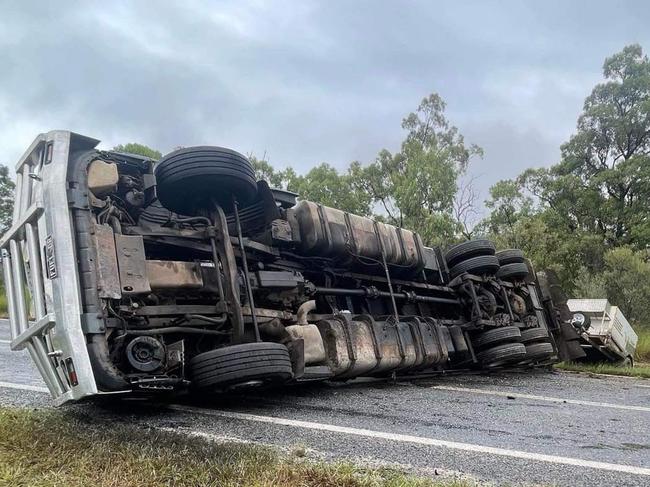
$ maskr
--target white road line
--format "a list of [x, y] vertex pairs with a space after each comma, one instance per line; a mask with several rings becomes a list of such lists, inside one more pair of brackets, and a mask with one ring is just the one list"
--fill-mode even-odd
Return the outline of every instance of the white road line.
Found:
[[0, 339], [0, 344], [10, 344], [11, 342], [11, 340], [8, 340]]
[[[593, 461], [569, 457], [564, 457], [472, 444], [408, 435], [332, 425], [328, 424], [282, 418], [216, 410], [209, 410], [188, 406], [170, 405], [170, 409], [183, 412], [188, 412], [220, 417], [309, 429], [398, 442], [445, 448], [476, 453], [483, 453], [520, 459], [550, 463], [567, 465], [646, 476], [650, 476], [650, 468]], [[44, 387], [5, 382], [0, 381], [0, 387], [46, 393], [50, 392]]]
[[40, 392], [49, 394], [48, 388], [44, 387], [36, 386], [23, 384], [19, 384], [0, 381], [0, 388], [7, 388], [21, 390], [25, 390], [35, 392]]
[[561, 403], [618, 409], [635, 411], [650, 412], [650, 407], [645, 406], [627, 405], [622, 405], [610, 403], [567, 399], [518, 393], [513, 392], [489, 390], [437, 385], [439, 386], [431, 386], [432, 389], [479, 394], [535, 400], [557, 403]]
[[465, 443], [387, 432], [356, 428], [313, 422], [227, 411], [209, 410], [188, 406], [171, 405], [170, 409], [183, 412], [187, 412], [239, 420], [249, 421], [337, 433], [404, 443], [409, 443], [477, 453], [487, 454], [548, 463], [568, 465], [645, 476], [650, 476], [650, 468], [593, 461], [576, 458], [543, 454]]

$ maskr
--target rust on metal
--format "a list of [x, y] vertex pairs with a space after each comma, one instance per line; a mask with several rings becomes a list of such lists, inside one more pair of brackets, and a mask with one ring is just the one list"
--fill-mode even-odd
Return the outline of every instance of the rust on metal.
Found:
[[114, 234], [112, 228], [108, 225], [95, 225], [93, 235], [95, 242], [98, 277], [97, 281], [99, 297], [103, 298], [120, 299], [122, 295], [119, 277]]
[[194, 262], [151, 260], [147, 260], [145, 263], [147, 278], [152, 289], [200, 289], [203, 285], [203, 280], [201, 270], [199, 264]]

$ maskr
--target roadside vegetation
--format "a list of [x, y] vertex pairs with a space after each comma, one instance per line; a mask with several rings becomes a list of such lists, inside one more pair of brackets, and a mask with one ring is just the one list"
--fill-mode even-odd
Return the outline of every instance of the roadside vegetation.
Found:
[[[3, 286], [0, 286], [0, 318], [7, 318], [8, 316], [7, 304], [7, 300], [4, 288]], [[0, 278], [0, 282], [1, 284], [1, 280]]]
[[639, 338], [637, 345], [636, 356], [637, 362], [642, 363], [646, 363], [650, 364], [650, 329], [646, 329], [638, 330]]
[[605, 363], [597, 363], [593, 364], [585, 363], [561, 363], [555, 366], [560, 369], [569, 371], [590, 373], [621, 376], [645, 378], [650, 378], [650, 364], [647, 363], [635, 365], [634, 367], [620, 367], [613, 364]]
[[393, 469], [374, 469], [355, 466], [348, 463], [329, 463], [309, 461], [299, 455], [283, 455], [269, 448], [235, 443], [219, 443], [180, 434], [117, 424], [102, 424], [94, 418], [85, 418], [74, 413], [48, 410], [32, 411], [0, 408], [0, 485], [52, 487], [57, 486], [80, 487], [89, 485], [107, 487], [139, 487], [159, 485], [188, 486], [280, 486], [323, 487], [327, 486], [358, 487], [463, 487], [470, 484], [454, 481], [436, 481], [411, 477]]

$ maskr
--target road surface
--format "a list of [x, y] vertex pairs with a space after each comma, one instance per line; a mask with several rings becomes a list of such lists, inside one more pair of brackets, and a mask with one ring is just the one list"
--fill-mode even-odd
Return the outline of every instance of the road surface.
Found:
[[[137, 424], [172, 429], [211, 438], [249, 441], [291, 449], [299, 447], [317, 458], [350, 460], [377, 465], [393, 465], [420, 475], [460, 476], [495, 483], [581, 486], [608, 485], [627, 486], [650, 485], [650, 381], [624, 378], [596, 377], [560, 372], [537, 371], [454, 376], [395, 383], [371, 381], [343, 384], [314, 384], [285, 389], [280, 392], [245, 395], [200, 403], [183, 401], [165, 405], [122, 404], [109, 408], [92, 403], [70, 406], [106, 419], [118, 416]], [[0, 321], [0, 404], [23, 406], [50, 406], [49, 398], [35, 369], [25, 352], [9, 352], [7, 323]]]

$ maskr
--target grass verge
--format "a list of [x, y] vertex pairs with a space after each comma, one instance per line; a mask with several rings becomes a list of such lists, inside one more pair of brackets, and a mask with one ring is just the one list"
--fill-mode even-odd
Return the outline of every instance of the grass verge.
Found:
[[6, 296], [4, 288], [0, 288], [0, 318], [4, 318], [8, 317], [8, 305]]
[[646, 362], [650, 363], [650, 330], [645, 328], [637, 330], [638, 335], [638, 339], [636, 351], [636, 360], [640, 362]]
[[639, 364], [634, 367], [619, 367], [611, 364], [601, 363], [592, 364], [586, 363], [578, 363], [564, 362], [554, 366], [557, 368], [570, 371], [593, 373], [611, 375], [626, 376], [631, 377], [650, 378], [650, 364]]
[[329, 463], [315, 462], [294, 456], [280, 454], [270, 448], [234, 443], [221, 443], [174, 433], [131, 426], [97, 423], [73, 413], [47, 410], [34, 411], [0, 408], [0, 485], [23, 486], [118, 486], [122, 487], [167, 486], [280, 486], [323, 487], [327, 486], [362, 487], [388, 486], [392, 487], [467, 486], [464, 482], [448, 481], [439, 482], [411, 477], [393, 469], [384, 468], [378, 469], [364, 468], [345, 463]]

